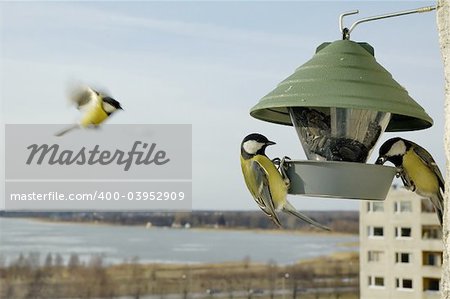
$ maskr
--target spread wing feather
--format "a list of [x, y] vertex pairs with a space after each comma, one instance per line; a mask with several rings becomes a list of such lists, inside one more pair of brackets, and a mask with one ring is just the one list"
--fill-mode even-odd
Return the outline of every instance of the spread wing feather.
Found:
[[85, 109], [90, 106], [93, 105], [97, 104], [98, 98], [99, 93], [96, 91], [87, 86], [79, 86], [77, 87], [72, 89], [70, 92], [69, 98], [72, 103], [76, 105], [77, 109], [81, 109], [81, 110]]

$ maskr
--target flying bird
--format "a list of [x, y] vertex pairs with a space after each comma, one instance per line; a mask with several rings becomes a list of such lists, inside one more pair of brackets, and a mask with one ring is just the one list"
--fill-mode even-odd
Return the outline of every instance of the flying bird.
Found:
[[83, 115], [79, 123], [70, 126], [55, 134], [57, 136], [61, 136], [75, 129], [79, 128], [96, 127], [103, 123], [107, 119], [115, 112], [118, 110], [123, 110], [119, 102], [106, 94], [93, 89], [87, 86], [79, 86], [72, 90], [70, 96], [70, 100], [78, 109], [82, 111]]
[[264, 136], [260, 134], [254, 133], [245, 137], [241, 144], [241, 154], [240, 158], [242, 170], [246, 185], [260, 208], [278, 227], [282, 226], [278, 217], [276, 211], [282, 211], [291, 214], [312, 225], [325, 230], [330, 230], [329, 228], [315, 221], [303, 214], [297, 211], [295, 207], [290, 204], [287, 200], [287, 195], [289, 184], [286, 180], [287, 177], [283, 178], [273, 162], [266, 156], [265, 151], [266, 147], [275, 144], [275, 142], [270, 141]]
[[441, 225], [442, 227], [443, 219], [443, 213], [444, 203], [442, 194], [445, 190], [445, 183], [442, 174], [433, 158], [429, 152], [415, 143], [408, 140], [397, 137], [388, 140], [381, 146], [376, 164], [383, 164], [387, 161], [391, 162], [398, 168], [399, 174], [406, 188], [416, 193], [421, 196], [429, 198], [434, 206]]

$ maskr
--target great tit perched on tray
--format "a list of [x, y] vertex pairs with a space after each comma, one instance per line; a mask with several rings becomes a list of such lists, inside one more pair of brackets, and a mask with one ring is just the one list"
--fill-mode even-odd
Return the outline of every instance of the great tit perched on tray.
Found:
[[263, 212], [280, 228], [281, 224], [276, 212], [280, 210], [293, 215], [312, 225], [325, 230], [330, 230], [329, 228], [315, 221], [303, 214], [297, 211], [295, 207], [290, 204], [287, 200], [287, 195], [289, 187], [288, 178], [281, 175], [274, 163], [266, 156], [265, 151], [266, 147], [276, 143], [269, 140], [261, 134], [254, 133], [245, 137], [241, 144], [241, 154], [240, 158], [243, 175], [248, 189]]
[[444, 203], [442, 194], [445, 190], [445, 183], [442, 174], [433, 158], [429, 152], [415, 143], [402, 138], [397, 137], [388, 140], [381, 146], [376, 164], [383, 164], [388, 161], [394, 164], [399, 170], [399, 174], [406, 188], [422, 196], [430, 199], [436, 210], [441, 226], [443, 222], [443, 215]]

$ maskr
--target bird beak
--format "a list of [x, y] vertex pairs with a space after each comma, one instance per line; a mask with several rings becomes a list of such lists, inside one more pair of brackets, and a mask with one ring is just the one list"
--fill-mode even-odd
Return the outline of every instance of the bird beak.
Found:
[[386, 157], [382, 156], [381, 156], [376, 160], [375, 164], [382, 165], [386, 162]]
[[268, 141], [267, 143], [266, 141], [266, 146], [275, 145], [276, 143], [272, 141]]
[[124, 110], [121, 106], [117, 109]]

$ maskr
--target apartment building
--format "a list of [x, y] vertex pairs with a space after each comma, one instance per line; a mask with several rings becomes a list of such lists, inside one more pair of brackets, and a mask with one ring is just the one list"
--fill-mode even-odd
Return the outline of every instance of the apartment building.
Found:
[[390, 191], [385, 201], [361, 201], [360, 210], [360, 299], [373, 299], [386, 298], [400, 299], [405, 298], [412, 299], [439, 298], [439, 286], [440, 282], [443, 246], [442, 241], [442, 231], [432, 205], [430, 201], [415, 194], [403, 188], [397, 188], [393, 186]]

